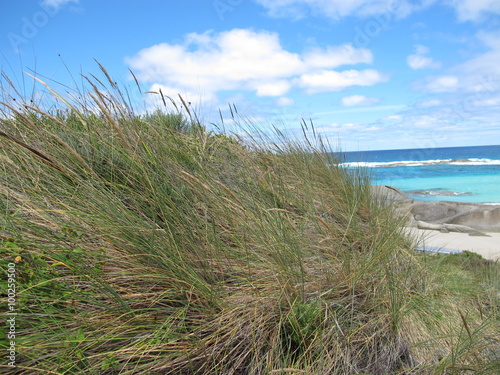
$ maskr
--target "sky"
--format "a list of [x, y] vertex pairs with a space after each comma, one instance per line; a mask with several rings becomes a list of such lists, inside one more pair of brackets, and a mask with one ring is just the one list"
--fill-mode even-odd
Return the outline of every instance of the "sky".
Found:
[[[158, 91], [176, 100], [180, 93], [207, 124], [217, 124], [230, 132], [232, 123], [228, 104], [234, 105], [245, 121], [263, 129], [277, 128], [291, 135], [301, 136], [301, 119], [314, 124], [315, 132], [345, 151], [488, 145], [500, 145], [500, 0], [171, 0], [0, 0], [0, 60], [2, 100], [12, 100], [17, 94], [8, 88], [7, 75], [26, 101], [45, 102], [52, 94], [29, 75], [37, 76], [64, 96], [86, 85], [82, 76], [104, 78], [96, 60], [106, 69], [120, 87], [125, 88], [139, 115], [162, 105]], [[130, 70], [134, 74], [141, 88], [139, 92]]]

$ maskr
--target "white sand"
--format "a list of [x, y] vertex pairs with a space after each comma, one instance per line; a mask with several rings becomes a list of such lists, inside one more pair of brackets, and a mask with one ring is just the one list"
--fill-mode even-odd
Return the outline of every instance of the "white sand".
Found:
[[419, 241], [419, 246], [440, 248], [475, 252], [487, 259], [500, 260], [500, 233], [488, 233], [489, 237], [481, 236], [470, 236], [466, 233], [460, 233], [454, 232], [446, 233], [442, 233], [438, 231], [430, 230], [426, 230], [411, 228], [410, 231]]

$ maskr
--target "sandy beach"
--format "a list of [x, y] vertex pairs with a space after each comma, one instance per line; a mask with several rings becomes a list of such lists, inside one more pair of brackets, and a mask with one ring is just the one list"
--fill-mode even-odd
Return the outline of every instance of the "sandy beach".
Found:
[[471, 236], [466, 233], [451, 232], [447, 233], [443, 233], [433, 230], [426, 230], [414, 228], [410, 228], [411, 233], [419, 240], [418, 242], [419, 246], [437, 248], [475, 252], [487, 259], [496, 260], [500, 260], [500, 233], [486, 233], [488, 236]]
[[496, 205], [490, 205], [444, 201], [431, 201], [427, 202], [411, 199], [399, 189], [389, 186], [372, 186], [374, 193], [383, 202], [390, 202], [396, 205], [400, 214], [407, 219], [408, 232], [417, 239], [418, 247], [450, 250], [469, 251], [477, 253], [487, 259], [500, 260], [500, 207]]

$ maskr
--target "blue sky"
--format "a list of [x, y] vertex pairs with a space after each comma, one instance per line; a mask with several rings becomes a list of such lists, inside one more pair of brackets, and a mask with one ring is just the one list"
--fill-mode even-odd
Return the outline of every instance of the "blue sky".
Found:
[[[37, 75], [64, 95], [71, 91], [58, 84], [79, 88], [84, 84], [80, 74], [102, 76], [94, 59], [98, 60], [122, 87], [127, 87], [139, 113], [159, 105], [158, 96], [144, 91], [161, 92], [172, 97], [182, 94], [207, 122], [219, 122], [219, 108], [230, 127], [228, 103], [233, 103], [247, 120], [263, 128], [277, 127], [298, 135], [302, 118], [315, 124], [316, 132], [347, 150], [367, 150], [500, 144], [500, 0], [186, 0], [182, 1], [152, 0], [2, 0], [0, 4], [0, 68], [16, 84], [22, 96], [39, 101], [47, 100], [49, 93], [21, 71]], [[16, 97], [2, 77], [3, 101]], [[142, 94], [137, 90], [129, 69], [135, 73], [143, 90]]]

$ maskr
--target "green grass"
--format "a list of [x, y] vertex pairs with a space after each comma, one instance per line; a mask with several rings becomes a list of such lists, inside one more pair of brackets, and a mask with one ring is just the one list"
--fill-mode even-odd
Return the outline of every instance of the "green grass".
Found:
[[[87, 99], [81, 106], [59, 103], [57, 110], [47, 111], [31, 106], [11, 105], [5, 93], [0, 130], [0, 239], [1, 273], [6, 276], [8, 263], [16, 263], [17, 301], [16, 369], [9, 368], [2, 354], [0, 372], [16, 374], [450, 374], [491, 374], [500, 372], [499, 320], [499, 265], [471, 254], [430, 256], [413, 252], [414, 241], [404, 235], [403, 224], [392, 207], [378, 205], [361, 170], [356, 176], [339, 166], [330, 149], [319, 138], [295, 140], [278, 133], [272, 140], [259, 131], [245, 142], [234, 136], [208, 131], [181, 98], [173, 112], [158, 111], [146, 116], [133, 115], [112, 80], [106, 96], [92, 80], [93, 106]], [[2, 345], [7, 345], [6, 332], [0, 332]], [[2, 307], [7, 305], [7, 294], [3, 294]]]

